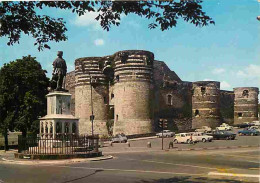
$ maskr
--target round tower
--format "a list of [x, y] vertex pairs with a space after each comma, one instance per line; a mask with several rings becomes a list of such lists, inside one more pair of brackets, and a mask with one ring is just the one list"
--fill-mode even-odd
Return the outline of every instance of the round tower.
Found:
[[193, 86], [192, 107], [192, 128], [199, 128], [203, 126], [208, 126], [212, 128], [213, 128], [217, 127], [220, 123], [220, 82], [212, 81], [200, 81], [196, 82], [193, 82]]
[[259, 89], [256, 87], [237, 87], [239, 88], [234, 88], [235, 99], [234, 106], [234, 124], [240, 124], [244, 122], [251, 122], [257, 120], [258, 120], [258, 99]]
[[122, 51], [115, 53], [114, 64], [115, 69], [114, 78], [114, 86], [113, 90], [114, 104], [114, 126], [113, 133], [116, 134], [120, 133], [124, 133], [128, 135], [137, 134], [151, 133], [153, 130], [153, 101], [152, 103], [153, 95], [153, 68], [154, 54], [150, 52], [141, 50], [129, 50], [127, 51]]
[[106, 126], [108, 110], [108, 87], [105, 75], [103, 73], [103, 65], [102, 57], [87, 57], [83, 58], [75, 59], [75, 114], [79, 119], [79, 134], [91, 134], [92, 130], [92, 125], [90, 117], [92, 114], [93, 109], [94, 121], [93, 126], [94, 134], [107, 135], [107, 128]]

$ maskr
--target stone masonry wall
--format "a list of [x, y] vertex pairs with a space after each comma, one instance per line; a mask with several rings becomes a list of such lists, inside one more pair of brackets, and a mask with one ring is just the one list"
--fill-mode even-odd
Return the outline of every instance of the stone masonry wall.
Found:
[[234, 96], [235, 96], [233, 91], [220, 90], [220, 110], [221, 122], [226, 123], [230, 125], [233, 125], [234, 123]]
[[69, 89], [69, 93], [71, 94], [71, 114], [75, 116], [75, 71], [73, 71], [68, 73], [67, 74], [66, 76], [65, 87], [68, 91]]
[[193, 86], [192, 107], [192, 128], [200, 128], [203, 126], [208, 126], [212, 128], [214, 128], [221, 124], [220, 117], [220, 82], [212, 81], [199, 81], [197, 82], [193, 82]]
[[235, 97], [234, 108], [234, 124], [240, 124], [244, 122], [251, 122], [257, 120], [258, 120], [258, 99], [259, 89], [255, 87], [240, 87], [238, 88], [234, 88]]

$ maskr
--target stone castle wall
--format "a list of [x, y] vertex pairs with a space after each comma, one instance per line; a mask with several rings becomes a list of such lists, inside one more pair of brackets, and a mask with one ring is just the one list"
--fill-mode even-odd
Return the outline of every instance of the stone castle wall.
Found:
[[75, 116], [75, 71], [71, 71], [73, 72], [67, 73], [65, 83], [65, 89], [69, 90], [69, 92], [71, 95], [71, 114]]
[[244, 122], [251, 122], [257, 120], [258, 120], [258, 99], [259, 89], [255, 87], [240, 87], [238, 88], [234, 88], [235, 99], [234, 106], [234, 124], [240, 124]]
[[[117, 52], [112, 55], [101, 57], [88, 57], [76, 59], [75, 64], [75, 71], [68, 73], [66, 80], [66, 87], [72, 95], [72, 100], [71, 107], [72, 111], [79, 119], [79, 128], [81, 134], [91, 133], [91, 126], [90, 115], [92, 114], [91, 99], [91, 92], [90, 77], [92, 86], [93, 112], [95, 116], [94, 123], [94, 132], [103, 135], [108, 135], [108, 130], [112, 128], [114, 134], [120, 133], [124, 133], [128, 135], [154, 132], [161, 130], [158, 123], [160, 118], [168, 119], [168, 129], [182, 131], [187, 131], [193, 128], [198, 128], [202, 126], [209, 126], [214, 128], [223, 122], [233, 124], [235, 119], [235, 123], [240, 123], [243, 121], [249, 121], [257, 120], [257, 115], [258, 89], [254, 88], [245, 88], [228, 91], [220, 90], [220, 83], [215, 81], [209, 81], [187, 82], [181, 80], [175, 72], [170, 70], [164, 62], [155, 60], [153, 53], [141, 50], [127, 50]], [[245, 98], [241, 98], [241, 94], [244, 90], [249, 90], [249, 95]], [[235, 117], [242, 111], [244, 111], [242, 117]], [[110, 127], [106, 126], [110, 123]]]
[[212, 128], [213, 128], [217, 127], [220, 123], [220, 82], [212, 81], [200, 81], [196, 82], [193, 82], [193, 86], [192, 107], [192, 128], [199, 128], [202, 126], [208, 126]]
[[233, 91], [220, 90], [220, 110], [221, 122], [226, 123], [230, 125], [233, 125], [234, 123], [234, 98], [235, 96]]
[[[108, 111], [108, 87], [106, 84], [105, 77], [99, 65], [100, 57], [88, 57], [84, 58], [80, 58], [75, 61], [75, 116], [79, 118], [79, 134], [91, 134], [91, 126], [92, 124], [90, 118], [92, 114], [92, 104], [93, 106], [93, 113], [95, 117], [94, 120], [94, 132], [103, 135], [107, 135], [107, 130], [106, 126]], [[91, 76], [93, 84], [91, 88], [90, 82]], [[92, 94], [92, 101], [91, 98], [91, 92]]]
[[152, 129], [153, 117], [153, 62], [154, 58], [153, 53], [145, 51], [133, 50], [129, 51], [116, 52], [116, 55], [125, 55], [125, 58], [119, 57], [115, 60], [115, 69], [114, 76], [115, 74], [114, 89], [114, 115], [115, 113], [114, 122], [114, 134], [120, 133], [124, 133], [128, 135], [135, 134], [139, 134], [150, 133], [154, 130]]

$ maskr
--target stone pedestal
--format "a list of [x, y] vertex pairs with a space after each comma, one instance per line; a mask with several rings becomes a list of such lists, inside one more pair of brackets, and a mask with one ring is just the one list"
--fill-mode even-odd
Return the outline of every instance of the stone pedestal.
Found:
[[41, 138], [51, 138], [55, 139], [57, 134], [73, 134], [77, 135], [79, 130], [78, 127], [78, 121], [79, 119], [74, 117], [71, 113], [70, 107], [71, 101], [71, 94], [67, 92], [55, 91], [56, 92], [52, 92], [47, 95], [47, 115], [41, 118], [40, 119], [40, 134]]

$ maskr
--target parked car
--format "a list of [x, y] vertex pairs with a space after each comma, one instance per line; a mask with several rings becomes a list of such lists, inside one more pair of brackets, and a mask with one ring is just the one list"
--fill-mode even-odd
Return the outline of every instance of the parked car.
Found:
[[213, 140], [213, 136], [208, 135], [202, 132], [193, 132], [192, 134], [194, 138], [195, 136], [198, 140], [199, 141], [204, 142], [204, 143], [208, 141], [209, 142], [211, 142]]
[[216, 140], [224, 139], [227, 140], [234, 140], [236, 136], [236, 134], [228, 131], [223, 131], [215, 130], [213, 131], [211, 132], [213, 133], [207, 133], [207, 135], [213, 136], [213, 139]]
[[203, 132], [208, 133], [206, 132], [210, 132], [213, 130], [209, 127], [207, 126], [203, 126], [200, 128], [195, 130], [195, 132]]
[[254, 136], [255, 135], [259, 135], [260, 133], [258, 130], [254, 129], [250, 129], [250, 127], [246, 127], [248, 128], [244, 128], [243, 130], [239, 130], [238, 133], [240, 136], [243, 135], [249, 135]]
[[260, 122], [258, 121], [254, 121], [248, 124], [251, 126], [260, 126]]
[[173, 142], [176, 143], [193, 143], [198, 142], [198, 139], [190, 133], [179, 133], [181, 134], [176, 134], [174, 139]]
[[173, 137], [175, 134], [175, 132], [171, 132], [170, 130], [163, 130], [163, 132], [157, 133], [156, 136], [160, 137], [164, 136], [162, 137]]
[[118, 143], [127, 142], [127, 136], [126, 138], [125, 134], [119, 134], [115, 135], [112, 139], [112, 141], [113, 143], [120, 142]]
[[223, 124], [218, 127], [216, 127], [216, 130], [233, 130], [233, 127], [228, 125], [229, 124], [223, 123], [221, 123]]
[[233, 126], [240, 128], [245, 128], [250, 126], [249, 122], [244, 122], [240, 124], [236, 124]]
[[260, 133], [260, 126], [253, 126], [249, 127], [250, 130], [254, 130], [252, 129], [259, 131]]

